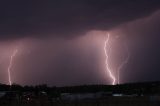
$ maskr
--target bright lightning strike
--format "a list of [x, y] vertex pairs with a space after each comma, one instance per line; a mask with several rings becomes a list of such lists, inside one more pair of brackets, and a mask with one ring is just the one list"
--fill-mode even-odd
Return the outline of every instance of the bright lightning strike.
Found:
[[126, 63], [127, 64], [130, 57], [130, 55], [127, 45], [125, 43], [126, 53], [127, 51], [127, 56], [125, 60], [121, 63], [117, 70], [118, 74], [117, 83], [120, 84], [120, 71], [123, 67]]
[[13, 59], [16, 55], [18, 51], [16, 48], [13, 52], [14, 53], [10, 56], [10, 60], [8, 68], [8, 78], [9, 84], [11, 87], [12, 83], [11, 76], [11, 71]]
[[112, 72], [112, 71], [109, 66], [109, 59], [108, 61], [109, 57], [109, 54], [107, 53], [107, 49], [106, 49], [108, 46], [109, 50], [108, 50], [109, 52], [111, 48], [110, 47], [109, 42], [110, 36], [108, 32], [107, 34], [107, 38], [105, 42], [104, 49], [105, 54], [106, 58], [105, 65], [106, 63], [106, 69], [109, 74], [109, 75], [112, 80], [112, 85], [115, 85], [116, 79]]

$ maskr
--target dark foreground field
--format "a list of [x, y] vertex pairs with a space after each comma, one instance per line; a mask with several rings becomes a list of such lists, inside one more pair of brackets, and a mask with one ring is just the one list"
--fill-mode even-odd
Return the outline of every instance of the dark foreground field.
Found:
[[104, 99], [90, 100], [73, 101], [60, 101], [54, 102], [47, 100], [37, 100], [25, 102], [15, 101], [17, 102], [13, 101], [2, 101], [0, 102], [0, 106], [160, 106], [160, 98], [158, 97], [108, 97]]
[[29, 86], [11, 85], [13, 86], [3, 85], [5, 84], [0, 85], [0, 106], [160, 106], [160, 82], [148, 82], [144, 83], [135, 83], [131, 84], [115, 85], [114, 86], [108, 85], [85, 85], [81, 86], [61, 87], [48, 87], [47, 85]]

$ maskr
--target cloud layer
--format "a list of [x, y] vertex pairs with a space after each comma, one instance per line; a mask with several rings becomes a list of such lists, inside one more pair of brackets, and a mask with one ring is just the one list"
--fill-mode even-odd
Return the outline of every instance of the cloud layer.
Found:
[[6, 1], [1, 1], [0, 6], [0, 11], [1, 15], [0, 20], [0, 40], [7, 39], [12, 39], [28, 37], [37, 37], [37, 38], [49, 36], [61, 37], [65, 37], [76, 36], [81, 35], [89, 30], [108, 30], [116, 26], [127, 22], [133, 20], [149, 15], [160, 7], [160, 3], [159, 0], [133, 0], [135, 1], [127, 0], [75, 0], [44, 0], [24, 0], [26, 1], [18, 0], [4, 0]]

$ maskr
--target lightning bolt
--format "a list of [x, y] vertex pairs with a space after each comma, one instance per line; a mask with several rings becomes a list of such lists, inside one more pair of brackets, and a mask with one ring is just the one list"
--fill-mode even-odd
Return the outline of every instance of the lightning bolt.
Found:
[[109, 54], [107, 52], [107, 48], [106, 50], [107, 46], [109, 48], [108, 52], [109, 50], [110, 52], [111, 48], [109, 44], [109, 42], [110, 36], [108, 32], [107, 34], [107, 38], [105, 42], [104, 49], [105, 54], [106, 58], [105, 65], [106, 63], [106, 69], [109, 74], [109, 75], [112, 80], [112, 85], [115, 85], [116, 78], [115, 77], [112, 72], [112, 71], [109, 66]]
[[8, 79], [10, 87], [12, 84], [11, 75], [11, 71], [13, 59], [16, 55], [18, 51], [19, 50], [15, 49], [10, 57], [10, 60], [8, 68]]
[[127, 44], [125, 44], [126, 52], [127, 52], [127, 56], [125, 60], [120, 64], [117, 70], [118, 74], [117, 83], [120, 84], [120, 70], [125, 66], [123, 65], [127, 64], [130, 57], [130, 54], [128, 49]]

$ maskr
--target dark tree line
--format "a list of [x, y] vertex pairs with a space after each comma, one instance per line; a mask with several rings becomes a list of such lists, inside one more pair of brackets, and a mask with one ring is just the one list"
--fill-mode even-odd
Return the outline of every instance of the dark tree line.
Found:
[[35, 92], [33, 93], [37, 94], [42, 91], [47, 93], [48, 95], [56, 97], [60, 95], [62, 93], [88, 93], [105, 92], [117, 93], [130, 94], [137, 94], [142, 95], [140, 94], [147, 95], [156, 94], [160, 94], [160, 82], [145, 82], [143, 83], [137, 83], [127, 84], [117, 85], [111, 86], [113, 85], [89, 85], [77, 86], [59, 87], [55, 87], [57, 86], [50, 87], [44, 84], [43, 85], [31, 86], [23, 86], [16, 84], [14, 84], [11, 86], [3, 84], [0, 84], [0, 91], [16, 91], [21, 93], [22, 92]]

